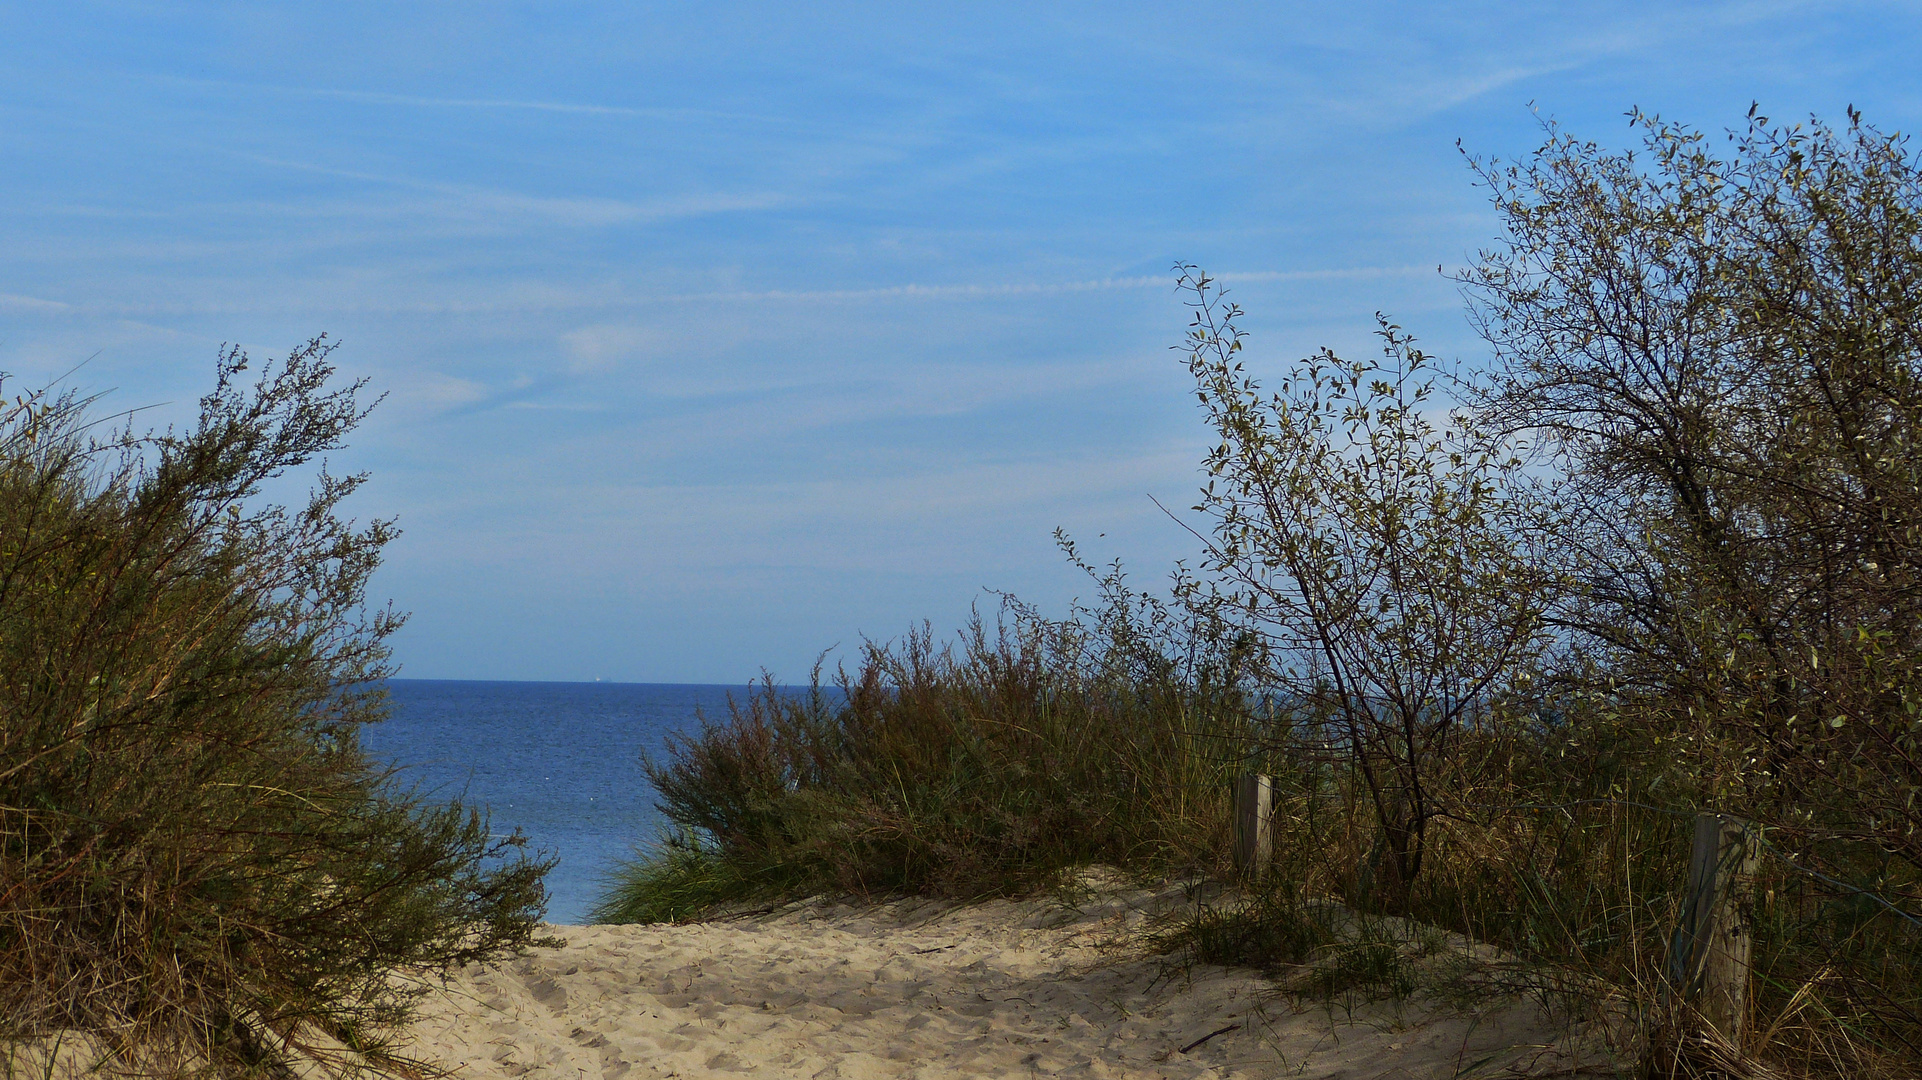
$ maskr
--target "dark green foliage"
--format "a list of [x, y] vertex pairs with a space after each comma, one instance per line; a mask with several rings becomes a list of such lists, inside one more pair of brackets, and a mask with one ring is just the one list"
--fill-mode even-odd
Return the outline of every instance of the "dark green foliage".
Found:
[[1257, 966], [1267, 968], [1303, 964], [1340, 938], [1320, 912], [1304, 904], [1295, 882], [1279, 877], [1267, 888], [1258, 890], [1245, 902], [1216, 906], [1198, 905], [1193, 916], [1176, 924], [1155, 943], [1166, 952], [1181, 951], [1200, 963]]
[[756, 874], [757, 868], [740, 856], [729, 858], [690, 835], [667, 838], [649, 858], [617, 866], [608, 880], [605, 896], [589, 915], [596, 923], [645, 924], [692, 921], [747, 899], [780, 895], [784, 884], [806, 886], [806, 878], [793, 881]]
[[338, 1072], [412, 1070], [390, 1047], [421, 977], [526, 944], [543, 907], [542, 864], [491, 837], [481, 816], [457, 804], [432, 804], [399, 787], [358, 749], [357, 729], [384, 716], [385, 639], [400, 617], [364, 604], [366, 583], [393, 528], [385, 521], [358, 528], [335, 511], [364, 478], [320, 474], [307, 504], [294, 510], [261, 502], [262, 487], [334, 447], [364, 415], [352, 387], [329, 390], [328, 344], [317, 340], [266, 370], [252, 389], [235, 385], [247, 358], [225, 351], [196, 427], [185, 433], [89, 438], [84, 399], [29, 395], [0, 412], [0, 1039], [58, 1038], [110, 1053], [108, 1068], [145, 1074], [282, 1075], [301, 1057]]
[[1191, 915], [1153, 937], [1155, 947], [1196, 963], [1261, 967], [1298, 994], [1323, 1001], [1405, 999], [1417, 992], [1424, 980], [1418, 963], [1434, 950], [1426, 940], [1403, 940], [1404, 923], [1360, 918], [1330, 901], [1304, 901], [1293, 882], [1278, 880], [1224, 906], [1199, 905]]

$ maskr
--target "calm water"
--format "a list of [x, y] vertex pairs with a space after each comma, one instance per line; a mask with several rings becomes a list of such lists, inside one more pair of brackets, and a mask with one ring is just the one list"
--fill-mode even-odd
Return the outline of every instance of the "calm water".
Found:
[[722, 717], [729, 692], [741, 696], [744, 686], [395, 680], [390, 683], [393, 718], [364, 730], [362, 741], [371, 754], [405, 768], [404, 778], [436, 791], [489, 807], [494, 831], [504, 834], [521, 827], [533, 846], [559, 854], [561, 862], [549, 876], [549, 921], [578, 924], [599, 895], [602, 876], [615, 861], [632, 857], [636, 843], [652, 843], [661, 823], [653, 808], [654, 794], [638, 767], [642, 752], [658, 752], [667, 733], [695, 729], [697, 708]]

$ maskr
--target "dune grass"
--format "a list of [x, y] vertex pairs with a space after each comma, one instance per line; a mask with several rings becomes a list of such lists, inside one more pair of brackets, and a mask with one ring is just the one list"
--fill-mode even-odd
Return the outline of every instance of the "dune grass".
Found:
[[979, 622], [955, 644], [938, 647], [924, 629], [894, 646], [869, 646], [858, 667], [829, 688], [819, 679], [798, 694], [768, 682], [697, 733], [672, 741], [666, 758], [646, 764], [662, 809], [678, 833], [652, 856], [622, 869], [594, 916], [607, 922], [690, 918], [720, 906], [818, 892], [882, 895], [907, 892], [966, 899], [1026, 893], [1051, 886], [1074, 867], [1103, 862], [1147, 875], [1221, 869], [1227, 842], [1216, 826], [1225, 819], [1228, 778], [1260, 762], [1259, 717], [1232, 685], [1181, 676], [1200, 669], [1147, 648], [1141, 638], [1104, 637], [1086, 627], [1015, 616], [992, 629]]

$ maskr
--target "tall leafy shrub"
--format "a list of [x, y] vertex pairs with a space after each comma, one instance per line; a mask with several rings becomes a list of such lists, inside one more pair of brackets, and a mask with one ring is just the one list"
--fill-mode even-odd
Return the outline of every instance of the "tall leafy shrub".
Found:
[[457, 804], [431, 804], [398, 786], [359, 749], [358, 729], [384, 717], [385, 640], [401, 616], [365, 604], [366, 585], [394, 528], [385, 520], [357, 526], [338, 511], [365, 476], [335, 476], [321, 466], [306, 504], [291, 509], [262, 500], [263, 488], [335, 448], [365, 415], [357, 384], [330, 389], [329, 343], [316, 339], [243, 385], [246, 355], [225, 350], [195, 426], [182, 433], [99, 435], [86, 419], [87, 399], [29, 394], [0, 410], [0, 1035], [18, 1049], [34, 1040], [84, 1044], [106, 1070], [150, 1075], [283, 1075], [301, 1058], [338, 1073], [407, 1071], [392, 1045], [423, 975], [526, 944], [544, 905], [543, 864], [491, 839], [483, 817]]
[[1777, 1007], [1804, 1065], [1865, 1076], [1879, 1054], [1908, 1076], [1922, 1046], [1915, 932], [1922, 907], [1922, 430], [1922, 163], [1904, 138], [1880, 133], [1851, 111], [1847, 127], [1775, 124], [1754, 111], [1722, 148], [1699, 132], [1636, 111], [1640, 151], [1617, 152], [1549, 128], [1544, 145], [1516, 163], [1477, 162], [1506, 234], [1462, 276], [1496, 360], [1482, 414], [1505, 430], [1528, 433], [1565, 482], [1569, 515], [1562, 537], [1579, 580], [1551, 612], [1587, 653], [1586, 688], [1684, 776], [1662, 796], [1680, 809], [1723, 809], [1761, 824], [1769, 837], [1758, 916], [1758, 1006]]
[[1528, 477], [1513, 444], [1482, 430], [1472, 412], [1449, 410], [1435, 396], [1438, 370], [1407, 334], [1383, 320], [1381, 360], [1349, 360], [1325, 350], [1284, 370], [1276, 386], [1265, 387], [1244, 369], [1238, 307], [1226, 301], [1214, 281], [1190, 266], [1179, 269], [1194, 317], [1183, 350], [1216, 445], [1205, 461], [1209, 479], [1195, 508], [1210, 520], [1205, 566], [1216, 605], [1260, 644], [1265, 663], [1258, 677], [1299, 721], [1287, 731], [1293, 756], [1338, 758], [1359, 782], [1380, 840], [1369, 866], [1369, 901], [1404, 910], [1430, 851], [1431, 825], [1443, 816], [1458, 815], [1465, 737], [1495, 720], [1498, 706], [1528, 679], [1553, 638], [1543, 617], [1557, 586], [1545, 551], [1551, 501]]
[[1637, 113], [1645, 154], [1613, 153], [1555, 132], [1534, 156], [1510, 167], [1482, 166], [1509, 236], [1464, 276], [1498, 363], [1487, 412], [1513, 429], [1529, 429], [1570, 483], [1583, 582], [1558, 615], [1584, 635], [1651, 732], [1702, 765], [1706, 800], [1773, 825], [1806, 856], [1845, 878], [1892, 858], [1904, 866], [1883, 882], [1917, 906], [1922, 898], [1922, 518], [1922, 166], [1902, 139], [1880, 134], [1853, 115], [1847, 129], [1775, 126], [1759, 115], [1719, 154], [1700, 133]]

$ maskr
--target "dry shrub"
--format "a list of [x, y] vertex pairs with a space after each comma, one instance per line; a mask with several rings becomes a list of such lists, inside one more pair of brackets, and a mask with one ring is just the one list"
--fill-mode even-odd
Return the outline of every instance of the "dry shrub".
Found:
[[321, 475], [307, 504], [295, 511], [261, 501], [262, 487], [335, 446], [364, 415], [353, 386], [329, 391], [328, 345], [318, 340], [268, 368], [251, 390], [234, 384], [247, 358], [225, 351], [196, 428], [183, 434], [89, 436], [84, 401], [71, 396], [25, 396], [0, 414], [0, 1036], [16, 1049], [57, 1041], [95, 1048], [103, 1073], [137, 1075], [286, 1075], [300, 1058], [336, 1073], [420, 1071], [392, 1050], [423, 976], [526, 944], [544, 903], [543, 864], [501, 847], [478, 814], [457, 804], [431, 804], [399, 786], [359, 750], [357, 729], [384, 716], [385, 639], [400, 618], [364, 605], [365, 585], [393, 528], [384, 521], [357, 528], [335, 511], [363, 478]]

